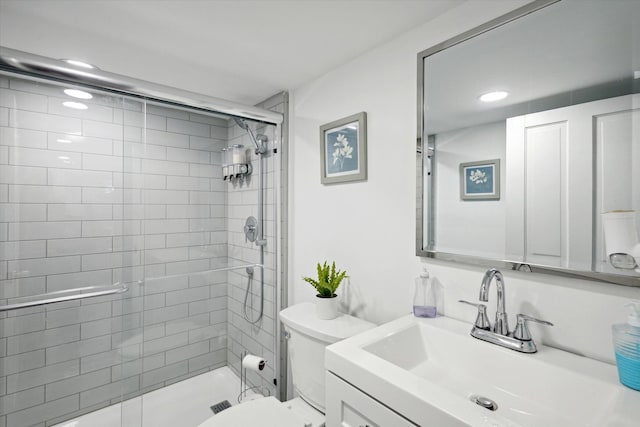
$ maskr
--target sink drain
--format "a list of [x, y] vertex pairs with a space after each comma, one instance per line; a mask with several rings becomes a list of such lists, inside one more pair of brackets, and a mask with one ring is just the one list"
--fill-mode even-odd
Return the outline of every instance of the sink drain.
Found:
[[498, 409], [498, 405], [493, 400], [483, 396], [475, 395], [471, 395], [469, 398], [471, 401], [484, 408], [488, 409], [492, 411], [496, 411]]

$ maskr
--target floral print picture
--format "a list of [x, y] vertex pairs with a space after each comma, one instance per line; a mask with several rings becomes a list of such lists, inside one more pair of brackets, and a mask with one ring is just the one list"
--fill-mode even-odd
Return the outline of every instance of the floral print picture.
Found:
[[347, 173], [357, 171], [358, 165], [358, 153], [356, 145], [358, 134], [358, 127], [356, 123], [333, 131], [327, 132], [326, 135], [327, 142], [326, 147], [328, 151], [327, 174], [332, 174]]
[[321, 181], [325, 184], [366, 179], [365, 169], [366, 143], [365, 131], [366, 131], [365, 113], [361, 113], [326, 125], [321, 127], [321, 144], [323, 168]]
[[500, 176], [499, 169], [500, 163], [499, 159], [485, 161], [464, 163], [460, 164], [461, 192], [461, 200], [496, 200], [500, 198], [500, 188], [499, 184]]

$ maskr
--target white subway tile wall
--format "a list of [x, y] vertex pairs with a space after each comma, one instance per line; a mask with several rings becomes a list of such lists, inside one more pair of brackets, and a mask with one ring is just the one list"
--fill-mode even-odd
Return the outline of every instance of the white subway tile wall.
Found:
[[[222, 182], [220, 149], [234, 143], [252, 144], [245, 132], [227, 120], [98, 93], [84, 103], [90, 108], [78, 111], [64, 107], [62, 87], [12, 78], [0, 78], [0, 277], [0, 302], [7, 303], [7, 299], [75, 288], [127, 282], [131, 289], [122, 296], [107, 296], [0, 313], [0, 426], [48, 426], [227, 364], [238, 372], [242, 350], [267, 358], [267, 368], [260, 375], [250, 376], [251, 383], [274, 395], [275, 355], [275, 197], [265, 196], [265, 266], [265, 314], [257, 327], [244, 320], [242, 306], [247, 279], [245, 271], [206, 272], [221, 266], [259, 262], [259, 248], [244, 240], [243, 227], [247, 215], [257, 216], [257, 173], [241, 184]], [[267, 193], [274, 192], [274, 155], [265, 155]], [[259, 303], [259, 270], [257, 268], [251, 298], [254, 317]], [[251, 127], [274, 141], [274, 126]], [[251, 155], [256, 173], [257, 156]]]

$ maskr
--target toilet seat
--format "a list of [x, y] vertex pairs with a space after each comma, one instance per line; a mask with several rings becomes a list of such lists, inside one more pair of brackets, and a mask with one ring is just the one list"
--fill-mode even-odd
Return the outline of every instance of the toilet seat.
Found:
[[274, 397], [271, 396], [242, 403], [225, 410], [213, 416], [197, 427], [246, 427], [250, 426], [271, 427], [304, 427], [312, 425], [310, 421], [305, 419], [295, 412], [289, 409]]

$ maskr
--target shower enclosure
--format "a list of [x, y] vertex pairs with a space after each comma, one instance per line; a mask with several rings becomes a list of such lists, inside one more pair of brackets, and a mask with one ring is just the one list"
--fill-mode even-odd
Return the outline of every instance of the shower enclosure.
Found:
[[[235, 120], [229, 115], [175, 101], [168, 103], [128, 93], [33, 77], [13, 72], [2, 72], [0, 82], [0, 427], [52, 426], [111, 405], [129, 401], [120, 411], [119, 426], [144, 426], [145, 399], [136, 397], [225, 366], [239, 376], [241, 355], [246, 352], [262, 356], [268, 362], [264, 371], [248, 373], [249, 385], [259, 392], [276, 396], [280, 391], [280, 343], [276, 313], [282, 304], [280, 207], [282, 198], [282, 125], [266, 121]], [[239, 145], [252, 172], [232, 179], [223, 173], [224, 149]], [[286, 110], [286, 94], [271, 99], [263, 106], [283, 114]], [[264, 143], [264, 152], [256, 151], [254, 134]], [[241, 390], [235, 381], [230, 386], [235, 397]], [[248, 217], [257, 219], [246, 228]]]

